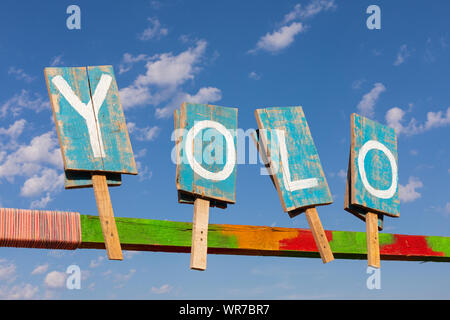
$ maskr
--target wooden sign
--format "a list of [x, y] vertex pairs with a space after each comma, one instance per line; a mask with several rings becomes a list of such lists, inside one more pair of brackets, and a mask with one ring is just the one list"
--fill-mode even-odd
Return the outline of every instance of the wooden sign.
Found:
[[334, 259], [315, 207], [332, 203], [332, 198], [319, 158], [316, 148], [302, 109], [302, 107], [280, 107], [257, 109], [255, 114], [259, 129], [260, 152], [263, 152], [263, 158], [267, 158], [270, 168], [269, 172], [276, 188], [283, 208], [292, 217], [300, 213], [305, 212], [323, 261], [325, 263]]
[[109, 259], [122, 260], [122, 254], [108, 189], [108, 185], [121, 185], [121, 174], [137, 174], [136, 166], [116, 83], [112, 66], [90, 66], [86, 67], [45, 68], [45, 76], [62, 153], [65, 171], [65, 188], [76, 188], [93, 186], [105, 241]]
[[[349, 184], [351, 184], [350, 175], [350, 158], [349, 161], [347, 173], [347, 179], [345, 195], [344, 202], [344, 208], [347, 212], [351, 213], [361, 220], [366, 221], [366, 218], [367, 210], [359, 206], [350, 204], [351, 200], [350, 201], [351, 195], [349, 189]], [[380, 232], [383, 228], [383, 215], [378, 215], [378, 229]]]
[[366, 226], [368, 253], [368, 265], [375, 267], [380, 267], [378, 229], [382, 229], [382, 214], [398, 218], [400, 214], [399, 208], [398, 181], [398, 168], [397, 139], [394, 129], [388, 127], [356, 114], [351, 114], [351, 145], [349, 169], [347, 202], [346, 207], [350, 213], [353, 209], [361, 218], [365, 218]]
[[176, 172], [176, 183], [180, 203], [189, 203], [194, 204], [194, 215], [192, 235], [191, 260], [191, 269], [200, 270], [206, 270], [207, 242], [209, 207], [215, 206], [225, 209], [228, 203], [235, 203], [236, 169], [236, 151], [237, 109], [203, 104], [183, 103], [180, 110], [175, 110], [174, 118], [177, 135], [176, 140], [177, 167]]

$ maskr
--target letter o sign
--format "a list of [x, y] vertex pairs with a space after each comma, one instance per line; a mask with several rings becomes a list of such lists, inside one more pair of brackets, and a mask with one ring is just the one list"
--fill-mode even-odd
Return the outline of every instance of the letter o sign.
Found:
[[[186, 138], [185, 150], [188, 162], [192, 169], [203, 178], [216, 181], [221, 181], [227, 179], [234, 170], [236, 159], [236, 154], [234, 141], [230, 132], [221, 123], [210, 120], [205, 120], [196, 123], [187, 133]], [[193, 143], [196, 135], [205, 128], [213, 128], [220, 132], [225, 137], [226, 143], [226, 163], [223, 169], [218, 172], [212, 172], [205, 169], [197, 162], [193, 154]]]
[[[397, 189], [398, 179], [398, 168], [394, 156], [390, 150], [386, 146], [379, 142], [374, 140], [369, 140], [362, 146], [359, 152], [358, 159], [358, 168], [361, 178], [363, 184], [367, 191], [374, 196], [383, 199], [387, 199], [392, 198], [395, 194]], [[382, 151], [387, 157], [389, 159], [392, 172], [392, 177], [391, 184], [389, 188], [385, 190], [376, 189], [372, 187], [368, 181], [365, 170], [364, 163], [365, 158], [368, 152], [373, 149]]]

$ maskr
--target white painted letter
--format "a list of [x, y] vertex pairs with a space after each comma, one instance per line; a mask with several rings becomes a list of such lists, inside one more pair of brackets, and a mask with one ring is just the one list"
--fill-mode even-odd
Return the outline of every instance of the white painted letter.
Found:
[[[395, 194], [397, 190], [398, 176], [398, 170], [394, 155], [391, 152], [386, 146], [379, 142], [374, 140], [369, 140], [363, 145], [359, 151], [358, 158], [358, 168], [361, 178], [363, 184], [367, 191], [374, 196], [379, 198], [386, 199], [392, 198]], [[385, 190], [381, 190], [373, 188], [369, 183], [366, 175], [364, 163], [367, 154], [371, 149], [379, 150], [383, 152], [389, 159], [392, 172], [392, 179], [390, 188]]]
[[[97, 128], [96, 123], [100, 109], [106, 97], [107, 92], [111, 84], [112, 78], [109, 74], [102, 74], [93, 96], [87, 104], [82, 103], [77, 95], [73, 91], [69, 85], [62, 76], [59, 75], [52, 78], [52, 82], [78, 114], [82, 116], [86, 123], [88, 130], [91, 145], [93, 152], [95, 158], [100, 157], [104, 158], [105, 156], [104, 147], [100, 128]], [[94, 103], [94, 107], [92, 102], [92, 100]]]
[[318, 186], [318, 182], [317, 178], [311, 178], [292, 181], [291, 180], [287, 150], [285, 139], [285, 132], [282, 130], [275, 130], [280, 150], [281, 167], [282, 167], [284, 185], [287, 190], [291, 192], [296, 190], [312, 188]]
[[[227, 179], [233, 171], [236, 163], [236, 154], [234, 140], [230, 132], [220, 123], [210, 120], [205, 120], [196, 123], [188, 132], [186, 136], [185, 149], [187, 160], [194, 172], [206, 179], [217, 181], [221, 181]], [[225, 137], [226, 145], [226, 162], [224, 168], [218, 172], [212, 172], [205, 169], [197, 162], [193, 153], [194, 151], [193, 145], [195, 137], [199, 132], [206, 128], [213, 128], [220, 132]]]

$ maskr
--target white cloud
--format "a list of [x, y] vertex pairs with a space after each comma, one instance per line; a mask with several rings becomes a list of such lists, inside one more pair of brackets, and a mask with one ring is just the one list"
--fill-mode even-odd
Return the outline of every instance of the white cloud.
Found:
[[360, 89], [362, 84], [367, 80], [364, 79], [360, 79], [353, 81], [351, 87], [355, 90]]
[[25, 119], [20, 119], [18, 120], [17, 120], [6, 129], [4, 128], [0, 128], [0, 135], [5, 135], [15, 140], [16, 139], [21, 135], [24, 129], [27, 122]]
[[90, 264], [90, 268], [95, 268], [101, 265], [103, 261], [105, 258], [104, 256], [100, 256], [96, 259], [91, 260]]
[[327, 11], [331, 9], [335, 9], [336, 7], [334, 0], [312, 0], [308, 5], [304, 6], [297, 4], [292, 11], [286, 14], [279, 28], [278, 28], [271, 33], [267, 33], [259, 39], [255, 48], [248, 51], [248, 53], [254, 53], [260, 50], [264, 50], [273, 53], [277, 53], [291, 45], [293, 43], [295, 36], [301, 32], [305, 32], [307, 28], [303, 23], [297, 20], [303, 20], [314, 17], [314, 16], [323, 11]]
[[268, 33], [262, 37], [258, 41], [255, 49], [249, 51], [249, 53], [253, 53], [259, 50], [263, 50], [268, 51], [272, 53], [276, 53], [284, 49], [292, 44], [296, 35], [301, 32], [305, 30], [304, 25], [300, 22], [294, 22], [287, 26], [283, 26], [277, 30], [273, 31], [272, 33]]
[[381, 93], [385, 91], [386, 90], [385, 86], [381, 83], [375, 83], [373, 89], [372, 87], [371, 91], [364, 95], [362, 99], [357, 106], [358, 111], [361, 115], [370, 117], [374, 115], [374, 107]]
[[347, 172], [345, 170], [341, 169], [340, 169], [337, 174], [340, 178], [345, 179], [347, 178]]
[[136, 56], [133, 56], [133, 55], [129, 53], [125, 53], [123, 56], [122, 62], [119, 66], [119, 74], [121, 74], [129, 71], [135, 63], [149, 60], [149, 57], [145, 54], [140, 54]]
[[399, 184], [399, 197], [401, 202], [411, 202], [421, 197], [421, 194], [415, 189], [422, 188], [423, 184], [420, 179], [419, 179], [415, 177], [410, 177], [408, 181], [408, 184], [404, 185]]
[[407, 112], [400, 108], [395, 107], [388, 110], [385, 117], [387, 125], [391, 127], [395, 130], [398, 135], [403, 134], [408, 135], [412, 135], [419, 134], [434, 128], [446, 126], [446, 125], [450, 124], [450, 107], [447, 108], [446, 112], [442, 111], [434, 112], [431, 111], [427, 113], [427, 118], [424, 124], [419, 124], [415, 118], [411, 118], [407, 124], [404, 124], [405, 120], [404, 118]]
[[36, 267], [35, 268], [31, 273], [33, 275], [42, 274], [46, 272], [47, 272], [49, 265], [47, 262], [46, 264], [40, 265], [39, 265]]
[[180, 92], [176, 95], [174, 97], [169, 104], [162, 108], [156, 108], [156, 118], [167, 118], [171, 116], [176, 108], [180, 107], [183, 102], [186, 102], [202, 104], [210, 103], [218, 101], [222, 98], [222, 94], [220, 89], [213, 87], [202, 87], [196, 94], [192, 95], [184, 92]]
[[43, 170], [41, 175], [34, 174], [31, 178], [27, 179], [21, 189], [21, 195], [26, 197], [30, 197], [34, 196], [39, 195], [45, 192], [53, 192], [62, 188], [64, 184], [64, 174], [59, 174], [53, 169], [47, 168]]
[[248, 76], [250, 79], [259, 80], [261, 79], [261, 75], [253, 71], [251, 72], [250, 72]]
[[135, 82], [135, 86], [145, 86], [150, 85], [163, 86], [177, 86], [189, 80], [194, 78], [194, 74], [198, 72], [199, 68], [196, 66], [205, 52], [207, 44], [205, 40], [198, 40], [195, 46], [175, 56], [170, 53], [165, 53], [160, 55], [155, 59], [146, 63], [146, 74], [138, 76]]
[[37, 286], [34, 286], [30, 284], [21, 284], [19, 285], [15, 285], [11, 287], [5, 286], [0, 287], [0, 298], [2, 299], [13, 300], [24, 299], [28, 300], [34, 298], [39, 289]]
[[136, 161], [136, 166], [139, 173], [138, 176], [138, 180], [142, 182], [143, 181], [151, 179], [152, 175], [152, 172], [147, 165], [142, 164], [142, 162], [140, 161]]
[[153, 287], [151, 288], [151, 292], [155, 294], [165, 294], [170, 292], [173, 288], [173, 287], [168, 284], [165, 284], [160, 287]]
[[61, 288], [65, 286], [66, 278], [66, 273], [57, 271], [52, 271], [45, 276], [44, 283], [45, 285], [50, 288]]
[[16, 276], [16, 266], [12, 263], [5, 260], [0, 260], [0, 281], [14, 281], [14, 280]]
[[16, 116], [24, 109], [34, 110], [35, 112], [39, 112], [47, 108], [51, 108], [48, 99], [44, 99], [41, 95], [37, 94], [31, 94], [26, 90], [23, 89], [20, 94], [16, 94], [5, 102], [0, 106], [0, 117], [4, 117], [9, 114]]
[[7, 178], [11, 182], [16, 175], [26, 176], [30, 177], [38, 173], [42, 169], [44, 164], [52, 165], [58, 168], [62, 168], [62, 161], [57, 139], [55, 137], [52, 131], [33, 138], [29, 145], [20, 145], [17, 150], [0, 159], [0, 178]]
[[47, 194], [40, 199], [39, 200], [35, 200], [30, 203], [30, 208], [32, 209], [45, 208], [49, 202], [51, 202], [53, 199], [48, 191]]
[[35, 77], [33, 77], [28, 74], [23, 70], [12, 66], [12, 67], [9, 68], [8, 73], [9, 75], [13, 75], [17, 80], [23, 80], [28, 83], [33, 82], [31, 81], [35, 80]]
[[64, 64], [63, 60], [62, 62], [62, 57], [63, 55], [62, 54], [54, 57], [53, 57], [50, 63], [50, 65], [51, 67], [60, 66]]
[[311, 18], [313, 17], [322, 11], [326, 11], [337, 8], [336, 7], [334, 0], [312, 0], [308, 5], [304, 6], [300, 4], [296, 4], [292, 11], [285, 15], [284, 20], [284, 24], [294, 20]]
[[404, 63], [406, 59], [410, 56], [410, 52], [408, 49], [406, 44], [402, 44], [400, 48], [395, 61], [394, 64], [394, 66], [398, 66]]
[[[181, 91], [179, 87], [189, 80], [193, 80], [195, 76], [200, 70], [199, 64], [204, 56], [207, 44], [205, 40], [198, 40], [194, 46], [184, 51], [177, 55], [170, 53], [165, 53], [146, 58], [145, 73], [139, 75], [131, 85], [120, 90], [121, 101], [124, 108], [128, 108], [145, 105], [157, 105], [171, 99], [175, 96], [179, 96]], [[143, 57], [138, 59], [145, 59]]]
[[155, 139], [159, 133], [160, 129], [158, 126], [149, 126], [142, 128], [138, 127], [134, 122], [127, 122], [127, 127], [131, 135], [135, 137], [137, 140], [142, 141], [151, 141]]
[[156, 18], [148, 18], [149, 23], [150, 21], [150, 26], [146, 29], [139, 35], [139, 39], [144, 41], [149, 40], [155, 38], [159, 39], [160, 37], [165, 36], [169, 33], [167, 28], [162, 28], [161, 25], [160, 21]]
[[136, 272], [136, 270], [131, 268], [127, 274], [115, 274], [114, 277], [114, 281], [117, 283], [119, 283], [114, 287], [119, 288], [120, 288], [124, 286], [131, 278]]

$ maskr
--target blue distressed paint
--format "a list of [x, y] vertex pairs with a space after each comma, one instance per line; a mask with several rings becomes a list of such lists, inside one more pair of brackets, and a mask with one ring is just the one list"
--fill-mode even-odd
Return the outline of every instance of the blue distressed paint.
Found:
[[[207, 179], [194, 172], [188, 161], [185, 153], [186, 137], [187, 132], [199, 121], [208, 120], [216, 121], [221, 124], [232, 134], [234, 143], [234, 149], [236, 153], [237, 137], [236, 138], [237, 123], [237, 109], [203, 104], [199, 104], [183, 103], [180, 110], [175, 110], [175, 128], [184, 130], [184, 135], [180, 136], [177, 146], [177, 155], [178, 159], [176, 180], [177, 188], [181, 193], [186, 193], [226, 203], [235, 203], [236, 199], [235, 193], [236, 181], [236, 167], [235, 163], [232, 173], [224, 180], [218, 181]], [[214, 129], [204, 129], [195, 136], [194, 143], [194, 157], [201, 165], [204, 169], [215, 173], [222, 170], [227, 160], [226, 153], [226, 143], [222, 135]], [[202, 138], [209, 133], [216, 134], [216, 139], [223, 139], [223, 144], [222, 153], [215, 154], [209, 159], [211, 163], [205, 163], [204, 154], [210, 154], [208, 147], [212, 140], [208, 136], [202, 144]], [[186, 203], [185, 197], [181, 197], [180, 202]]]
[[[63, 156], [65, 170], [84, 171], [99, 171], [132, 174], [137, 174], [137, 170], [122, 108], [120, 102], [117, 86], [112, 66], [98, 66], [100, 67], [54, 68], [45, 68], [45, 75]], [[97, 121], [97, 129], [101, 130], [103, 143], [105, 150], [105, 157], [94, 157], [85, 120], [70, 104], [51, 80], [56, 76], [61, 76], [67, 83], [82, 103], [87, 104], [95, 90], [102, 74], [107, 74], [111, 76], [112, 80], [107, 92], [106, 97], [101, 106]], [[91, 181], [80, 176], [76, 181], [66, 181], [66, 186], [76, 186], [91, 185]], [[119, 179], [115, 176], [110, 183], [117, 184]]]
[[[393, 155], [398, 168], [397, 138], [394, 129], [381, 124], [356, 114], [351, 115], [352, 134], [350, 166], [351, 170], [350, 184], [351, 188], [350, 205], [354, 206], [358, 206], [366, 210], [395, 217], [400, 216], [400, 204], [398, 192], [398, 182], [394, 195], [388, 199], [384, 199], [371, 194], [363, 184], [358, 166], [358, 156], [361, 148], [367, 141], [374, 140], [383, 144]], [[386, 155], [382, 152], [378, 150], [372, 150], [367, 153], [364, 163], [364, 166], [368, 182], [374, 189], [385, 190], [391, 186], [392, 176], [392, 171], [390, 163]]]
[[[260, 134], [266, 135], [267, 139], [260, 137], [261, 141], [264, 141], [264, 146], [262, 152], [267, 152], [271, 159], [272, 167], [278, 167], [273, 177], [284, 211], [289, 212], [307, 207], [330, 204], [333, 201], [331, 195], [309, 127], [301, 107], [278, 107], [258, 109], [254, 112], [260, 129]], [[284, 131], [289, 167], [284, 169], [289, 170], [291, 177], [291, 181], [315, 178], [318, 182], [317, 186], [291, 191], [286, 189], [283, 178], [285, 174], [282, 165], [279, 152], [280, 148], [280, 141], [275, 133], [275, 129]]]

